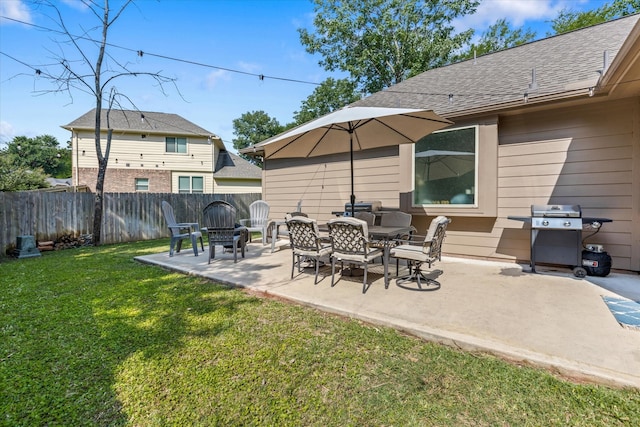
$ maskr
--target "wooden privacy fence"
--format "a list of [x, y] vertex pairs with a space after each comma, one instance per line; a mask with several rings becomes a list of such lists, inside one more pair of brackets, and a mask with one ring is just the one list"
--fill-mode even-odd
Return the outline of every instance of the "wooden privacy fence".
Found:
[[[173, 206], [177, 220], [181, 222], [197, 222], [202, 224], [202, 209], [213, 200], [225, 200], [237, 208], [238, 219], [249, 217], [249, 206], [252, 202], [261, 198], [261, 193], [241, 194], [185, 194], [163, 193], [105, 193], [101, 239], [102, 244], [119, 243], [168, 237], [169, 233], [161, 209], [161, 200], [166, 200]], [[8, 250], [16, 246], [17, 236], [34, 235], [37, 241], [54, 241], [65, 235], [77, 237], [93, 233], [94, 193], [40, 192], [0, 192], [0, 257], [5, 256]]]

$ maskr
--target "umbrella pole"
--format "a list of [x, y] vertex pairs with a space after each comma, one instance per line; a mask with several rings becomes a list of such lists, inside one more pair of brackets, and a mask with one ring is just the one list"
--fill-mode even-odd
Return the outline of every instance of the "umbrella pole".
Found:
[[351, 194], [350, 198], [351, 206], [351, 217], [355, 217], [355, 202], [356, 196], [355, 198], [354, 183], [354, 172], [353, 149], [353, 130], [351, 129], [349, 130], [350, 140], [350, 157], [351, 179]]

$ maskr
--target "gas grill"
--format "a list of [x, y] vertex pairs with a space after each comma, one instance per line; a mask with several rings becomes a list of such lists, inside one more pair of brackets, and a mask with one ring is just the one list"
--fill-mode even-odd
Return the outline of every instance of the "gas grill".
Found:
[[356, 202], [353, 206], [353, 212], [351, 203], [347, 202], [345, 205], [344, 211], [333, 211], [332, 214], [338, 216], [350, 216], [354, 213], [359, 212], [370, 212], [375, 213], [379, 211], [382, 207], [382, 201], [362, 201]]
[[[364, 202], [356, 202], [353, 206], [353, 212], [375, 212], [381, 209], [382, 203], [379, 201]], [[345, 203], [345, 214], [351, 215], [352, 209], [351, 203]]]
[[583, 218], [580, 205], [559, 205], [531, 205], [531, 217], [523, 217], [511, 216], [507, 218], [531, 223], [531, 272], [535, 273], [535, 266], [536, 262], [567, 265], [573, 268], [574, 275], [578, 277], [586, 277], [587, 271], [583, 266], [582, 230], [584, 226], [588, 226], [598, 231], [602, 223], [612, 221], [606, 218]]
[[532, 223], [532, 228], [541, 230], [545, 229], [550, 230], [582, 230], [582, 215], [580, 205], [532, 205], [531, 209]]

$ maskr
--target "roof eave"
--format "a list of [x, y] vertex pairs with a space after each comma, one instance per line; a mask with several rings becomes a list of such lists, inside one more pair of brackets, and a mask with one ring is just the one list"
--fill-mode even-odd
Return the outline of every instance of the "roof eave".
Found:
[[630, 68], [637, 67], [640, 62], [640, 19], [634, 26], [621, 47], [619, 51], [610, 65], [605, 71], [598, 86], [600, 90], [612, 93], [616, 91], [624, 82], [624, 77]]

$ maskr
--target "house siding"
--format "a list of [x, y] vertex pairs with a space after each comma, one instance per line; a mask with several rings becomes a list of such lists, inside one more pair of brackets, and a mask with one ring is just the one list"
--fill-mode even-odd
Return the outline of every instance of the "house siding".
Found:
[[[604, 224], [600, 232], [586, 242], [603, 244], [613, 259], [613, 267], [628, 270], [640, 270], [640, 260], [636, 245], [640, 234], [638, 198], [639, 183], [636, 172], [639, 166], [638, 149], [640, 138], [637, 131], [640, 114], [640, 99], [634, 98], [561, 109], [556, 109], [502, 118], [500, 124], [498, 195], [498, 218], [493, 235], [501, 236], [496, 252], [522, 259], [529, 259], [529, 229], [505, 218], [509, 215], [529, 216], [531, 204], [576, 204], [581, 206], [583, 216], [611, 218], [614, 222]], [[591, 233], [584, 231], [583, 239]]]
[[[281, 219], [289, 212], [295, 211], [300, 201], [302, 211], [324, 223], [332, 218], [332, 211], [344, 211], [345, 203], [349, 202], [351, 193], [351, 185], [349, 153], [340, 155], [325, 156], [306, 159], [279, 159], [266, 161], [263, 182], [263, 197], [270, 205], [270, 216], [275, 219]], [[381, 201], [384, 208], [399, 208], [400, 165], [399, 161], [398, 146], [354, 153], [354, 188], [357, 201]]]
[[249, 179], [214, 179], [214, 186], [213, 193], [220, 194], [245, 194], [260, 193], [262, 188], [261, 179], [257, 179], [253, 180]]
[[[165, 153], [165, 135], [158, 135], [135, 133], [113, 133], [104, 191], [112, 192], [135, 192], [135, 178], [149, 178], [150, 192], [178, 192], [177, 178], [172, 182], [172, 173], [175, 177], [178, 170], [183, 175], [204, 176], [205, 193], [213, 193], [213, 181], [212, 174], [214, 157], [218, 156], [219, 148], [213, 144], [209, 144], [206, 138], [187, 137], [187, 153]], [[93, 132], [76, 132], [73, 136], [74, 147], [73, 154], [73, 181], [75, 185], [88, 185], [94, 192], [98, 166]], [[107, 135], [103, 133], [103, 141]]]
[[[498, 137], [496, 174], [497, 183], [489, 197], [497, 203], [496, 213], [474, 215], [449, 213], [453, 220], [448, 229], [444, 252], [448, 255], [473, 258], [528, 261], [530, 256], [530, 229], [521, 222], [509, 220], [508, 215], [529, 216], [531, 204], [579, 204], [585, 216], [611, 218], [613, 222], [604, 224], [601, 230], [586, 242], [602, 244], [613, 259], [613, 268], [640, 272], [640, 123], [640, 97], [602, 102], [594, 99], [591, 103], [502, 116], [498, 117]], [[320, 222], [330, 220], [332, 211], [342, 211], [351, 194], [348, 155], [322, 158], [271, 160], [266, 163], [262, 197], [271, 204], [271, 217], [277, 219], [296, 209], [298, 201], [302, 200], [302, 210]], [[403, 146], [366, 152], [354, 153], [354, 169], [355, 193], [358, 201], [381, 200], [385, 208], [399, 208], [400, 194], [407, 191], [406, 173], [412, 151]], [[420, 232], [424, 232], [435, 213], [426, 208], [426, 214], [413, 214], [413, 224]], [[475, 122], [484, 123], [487, 118], [478, 118]], [[592, 233], [584, 231], [583, 239]]]

